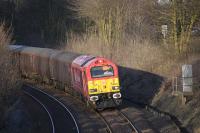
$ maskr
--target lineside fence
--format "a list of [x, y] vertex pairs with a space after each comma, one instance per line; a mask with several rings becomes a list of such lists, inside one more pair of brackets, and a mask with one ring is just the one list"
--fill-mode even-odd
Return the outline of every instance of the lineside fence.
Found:
[[182, 75], [173, 77], [172, 80], [172, 95], [176, 96], [180, 96], [181, 94], [182, 98], [182, 103], [184, 104], [188, 101], [193, 97], [194, 93], [200, 89], [200, 75], [199, 77], [197, 72], [196, 74], [193, 70], [192, 72], [192, 65], [183, 65], [182, 68]]

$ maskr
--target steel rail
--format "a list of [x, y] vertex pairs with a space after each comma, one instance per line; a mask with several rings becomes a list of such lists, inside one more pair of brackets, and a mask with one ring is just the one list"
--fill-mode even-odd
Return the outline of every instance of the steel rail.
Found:
[[60, 101], [56, 98], [45, 92], [41, 90], [36, 88], [29, 85], [25, 85], [32, 88], [32, 89], [36, 89], [35, 90], [40, 92], [44, 94], [57, 102], [68, 112], [73, 120], [74, 123], [76, 127], [77, 133], [81, 133], [80, 132], [78, 125], [74, 116], [71, 112], [66, 106], [67, 105], [65, 105]]
[[[121, 111], [119, 110], [121, 109], [116, 109], [113, 111], [115, 111], [119, 114], [121, 118], [127, 122], [128, 122], [128, 123], [130, 127], [131, 129], [132, 127], [133, 132], [137, 133], [141, 133], [141, 131], [136, 128], [131, 120]], [[107, 127], [107, 129], [109, 133], [113, 133], [114, 131], [113, 132], [111, 125], [110, 127], [109, 121], [108, 123], [105, 117], [104, 119], [104, 117], [101, 113], [101, 111], [96, 111], [96, 112], [102, 120], [103, 120]]]
[[55, 133], [55, 128], [53, 119], [50, 113], [46, 107], [42, 102], [32, 95], [26, 91], [24, 90], [23, 92], [27, 95], [31, 97], [42, 106], [47, 113], [50, 119], [52, 127], [52, 133]]
[[99, 111], [95, 111], [102, 120], [106, 126], [107, 128], [107, 132], [112, 133], [113, 133], [113, 132], [112, 128], [104, 117]]
[[133, 122], [131, 122], [127, 116], [121, 111], [118, 109], [117, 109], [120, 114], [129, 124], [129, 126], [130, 124], [132, 128], [135, 132], [136, 133], [140, 133], [140, 131], [134, 126]]

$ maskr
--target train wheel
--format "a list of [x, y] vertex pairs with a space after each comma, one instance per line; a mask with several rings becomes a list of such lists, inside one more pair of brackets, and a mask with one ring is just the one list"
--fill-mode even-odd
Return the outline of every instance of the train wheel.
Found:
[[90, 104], [88, 100], [86, 100], [86, 106], [89, 107], [90, 105]]
[[104, 110], [104, 108], [96, 108], [96, 111], [100, 112]]
[[80, 100], [83, 102], [85, 102], [85, 100], [82, 94], [80, 94]]

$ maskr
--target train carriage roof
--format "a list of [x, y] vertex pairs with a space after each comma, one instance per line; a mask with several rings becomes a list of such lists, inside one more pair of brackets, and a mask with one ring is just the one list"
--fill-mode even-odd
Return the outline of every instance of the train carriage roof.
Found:
[[25, 54], [34, 55], [39, 55], [42, 51], [42, 49], [41, 48], [31, 47], [25, 47], [22, 51], [21, 49], [21, 53]]
[[11, 51], [18, 52], [24, 49], [26, 46], [20, 45], [8, 45], [8, 49]]
[[62, 62], [65, 62], [70, 63], [76, 58], [79, 56], [80, 56], [80, 54], [69, 52], [61, 52], [60, 54], [56, 55], [56, 59], [57, 59]]
[[40, 48], [40, 53], [38, 54], [42, 57], [46, 57], [46, 58], [55, 53], [56, 51], [52, 49], [46, 48]]
[[8, 46], [10, 50], [14, 50], [25, 46], [19, 45], [10, 45]]
[[9, 50], [15, 52], [19, 52], [31, 55], [36, 55], [42, 57], [46, 57], [44, 58], [50, 57], [48, 56], [52, 54], [55, 53], [55, 50], [47, 48], [42, 48], [32, 47], [20, 45], [9, 45]]

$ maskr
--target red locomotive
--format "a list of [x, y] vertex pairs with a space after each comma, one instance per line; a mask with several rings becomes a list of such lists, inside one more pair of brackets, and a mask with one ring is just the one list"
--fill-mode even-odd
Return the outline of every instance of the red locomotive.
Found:
[[101, 57], [97, 57], [90, 55], [82, 55], [74, 53], [55, 50], [46, 48], [40, 48], [23, 46], [11, 45], [8, 47], [18, 61], [21, 74], [30, 77], [37, 77], [39, 76], [41, 80], [47, 81], [53, 81], [54, 83], [64, 87], [67, 92], [71, 85], [73, 90], [88, 102], [93, 104], [97, 109], [101, 109], [109, 107], [115, 107], [121, 103], [121, 97], [119, 81], [118, 74], [118, 69], [116, 65], [110, 61], [106, 59]]

